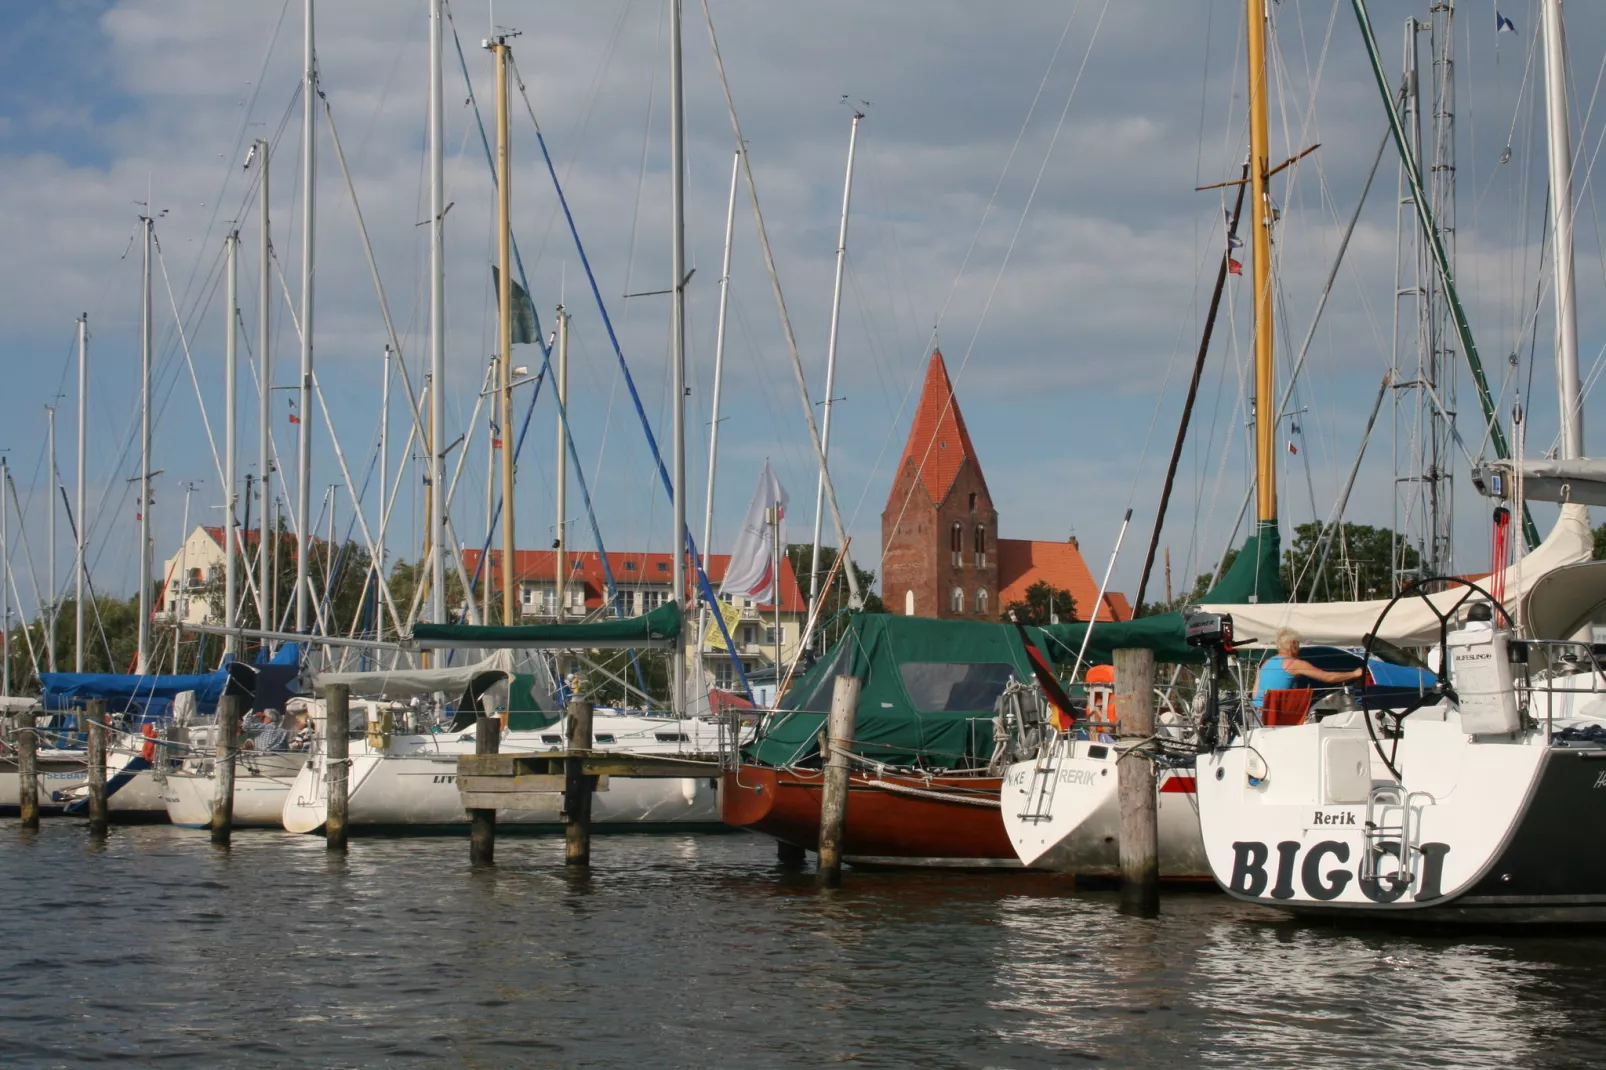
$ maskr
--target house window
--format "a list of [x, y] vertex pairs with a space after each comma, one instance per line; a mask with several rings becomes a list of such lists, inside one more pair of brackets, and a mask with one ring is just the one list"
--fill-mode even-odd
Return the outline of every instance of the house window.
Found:
[[534, 585], [528, 584], [523, 584], [521, 590], [521, 601], [524, 606], [533, 606], [536, 601], [535, 595], [536, 591]]
[[988, 594], [985, 588], [979, 588], [976, 593], [976, 612], [984, 616], [988, 610]]
[[906, 616], [915, 616], [915, 597], [912, 589], [906, 589], [904, 603], [904, 611]]
[[631, 572], [637, 571], [637, 564], [633, 561], [626, 561], [624, 564], [624, 571]]
[[740, 686], [734, 664], [728, 656], [722, 656], [713, 662], [713, 672], [716, 686], [726, 690], [733, 690]]
[[667, 573], [670, 569], [669, 563], [664, 561], [660, 561], [656, 563], [657, 572]]
[[957, 521], [952, 524], [950, 532], [950, 541], [951, 561], [952, 567], [962, 567], [963, 543], [963, 525]]
[[985, 525], [976, 525], [974, 533], [974, 542], [975, 564], [977, 568], [986, 568], [987, 537]]
[[952, 589], [950, 603], [951, 611], [955, 613], [962, 613], [964, 610], [964, 600], [962, 588], [956, 586]]

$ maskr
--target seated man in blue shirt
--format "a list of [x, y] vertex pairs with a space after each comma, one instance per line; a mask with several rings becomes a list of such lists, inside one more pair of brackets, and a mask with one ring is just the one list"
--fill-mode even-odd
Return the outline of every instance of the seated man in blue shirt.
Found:
[[1322, 669], [1299, 657], [1301, 636], [1291, 629], [1281, 629], [1276, 636], [1277, 655], [1264, 661], [1259, 671], [1253, 698], [1257, 707], [1263, 706], [1265, 693], [1271, 690], [1282, 690], [1311, 687], [1313, 682], [1336, 685], [1361, 679], [1364, 675], [1364, 668], [1336, 672]]

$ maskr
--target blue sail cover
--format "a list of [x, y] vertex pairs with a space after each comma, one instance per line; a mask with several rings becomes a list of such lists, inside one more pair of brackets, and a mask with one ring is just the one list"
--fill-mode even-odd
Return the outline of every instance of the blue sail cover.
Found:
[[198, 714], [215, 715], [218, 701], [233, 682], [233, 693], [250, 697], [254, 689], [254, 673], [249, 667], [235, 663], [223, 669], [203, 674], [159, 674], [41, 673], [43, 689], [41, 700], [45, 711], [74, 711], [82, 708], [89, 699], [105, 699], [109, 713], [134, 715], [140, 720], [164, 718], [170, 714], [174, 697], [185, 691], [195, 691]]

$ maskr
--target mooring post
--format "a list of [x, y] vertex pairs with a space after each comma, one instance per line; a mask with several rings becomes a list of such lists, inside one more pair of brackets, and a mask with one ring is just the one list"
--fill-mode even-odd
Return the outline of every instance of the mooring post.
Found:
[[211, 843], [221, 846], [229, 846], [232, 830], [237, 739], [241, 715], [241, 698], [235, 695], [223, 695], [217, 705], [214, 768], [214, 796], [212, 806]]
[[829, 753], [825, 766], [819, 833], [817, 883], [823, 887], [835, 887], [840, 884], [842, 849], [849, 791], [851, 745], [856, 728], [856, 713], [862, 679], [854, 676], [840, 675], [835, 678], [833, 694], [828, 720], [828, 737]]
[[349, 774], [349, 686], [342, 684], [330, 684], [325, 689], [325, 761], [328, 786], [325, 830], [327, 849], [334, 851], [345, 851], [347, 846], [347, 829]]
[[[1159, 915], [1158, 808], [1156, 765], [1146, 754], [1126, 751], [1118, 763], [1118, 794], [1120, 810], [1120, 854], [1122, 877], [1120, 912], [1146, 918]], [[1124, 748], [1136, 747], [1155, 735], [1153, 651], [1145, 649], [1119, 649], [1114, 651], [1117, 739]]]
[[[595, 779], [585, 774], [582, 759], [570, 756], [565, 767], [566, 865], [589, 866], [592, 796]], [[567, 747], [571, 754], [587, 753], [593, 748], [593, 704], [588, 701], [574, 697], [568, 704]]]
[[[475, 808], [468, 811], [471, 825], [471, 864], [478, 866], [494, 864], [497, 817], [495, 808]], [[499, 753], [501, 723], [498, 717], [479, 716], [476, 721], [475, 750], [476, 755], [493, 755]]]
[[83, 715], [87, 722], [87, 784], [88, 794], [87, 805], [91, 836], [104, 838], [108, 828], [106, 787], [107, 735], [106, 702], [102, 699], [90, 699]]
[[14, 721], [14, 741], [19, 773], [19, 814], [21, 827], [26, 830], [37, 830], [39, 826], [37, 762], [37, 737], [35, 733], [35, 716], [32, 711], [16, 714]]

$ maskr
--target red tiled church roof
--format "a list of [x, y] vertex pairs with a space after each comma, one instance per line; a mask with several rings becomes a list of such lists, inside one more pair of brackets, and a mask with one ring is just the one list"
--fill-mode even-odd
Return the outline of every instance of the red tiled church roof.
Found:
[[[996, 543], [1000, 607], [1025, 600], [1028, 587], [1040, 581], [1069, 592], [1073, 596], [1077, 620], [1093, 620], [1093, 607], [1098, 601], [1098, 585], [1074, 541], [1051, 542], [999, 538]], [[1096, 619], [1102, 621], [1123, 621], [1131, 618], [1131, 611], [1125, 595], [1115, 592], [1106, 592]]]
[[934, 503], [941, 503], [949, 493], [965, 459], [969, 458], [980, 479], [981, 468], [957, 402], [944, 360], [939, 350], [933, 349], [925, 380], [898, 471], [911, 462], [918, 467], [923, 482]]
[[[643, 585], [672, 585], [673, 556], [667, 553], [629, 553], [609, 552], [608, 560], [615, 582], [625, 588]], [[607, 579], [596, 551], [572, 551], [568, 554], [570, 575], [584, 587], [587, 609], [603, 607]], [[515, 550], [513, 561], [516, 581], [552, 581], [556, 567], [555, 550]], [[789, 558], [782, 556], [781, 592], [783, 612], [802, 613], [806, 611], [805, 602]], [[730, 564], [730, 555], [707, 555], [705, 563], [709, 581], [716, 592]], [[466, 548], [462, 553], [464, 569], [472, 577], [478, 564], [481, 551]], [[501, 552], [493, 549], [489, 555], [493, 583], [500, 585]], [[758, 610], [774, 612], [774, 605], [761, 605]]]

